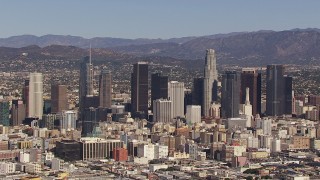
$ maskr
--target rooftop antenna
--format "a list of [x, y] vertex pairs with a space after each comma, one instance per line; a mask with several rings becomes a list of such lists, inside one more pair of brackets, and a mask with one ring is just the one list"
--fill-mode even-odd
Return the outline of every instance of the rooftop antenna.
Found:
[[89, 61], [91, 65], [91, 42], [90, 44], [90, 48], [89, 57]]

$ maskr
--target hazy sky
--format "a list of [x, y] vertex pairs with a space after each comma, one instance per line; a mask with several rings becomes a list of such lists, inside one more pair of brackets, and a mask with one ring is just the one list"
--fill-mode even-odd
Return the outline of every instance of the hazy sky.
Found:
[[132, 38], [164, 38], [206, 35], [222, 33], [245, 31], [270, 30], [284, 30], [296, 28], [320, 28], [320, 0], [314, 0], [205, 0], [93, 0], [0, 0], [0, 37], [6, 37], [25, 34], [40, 35], [50, 34], [84, 36], [85, 37], [109, 37]]

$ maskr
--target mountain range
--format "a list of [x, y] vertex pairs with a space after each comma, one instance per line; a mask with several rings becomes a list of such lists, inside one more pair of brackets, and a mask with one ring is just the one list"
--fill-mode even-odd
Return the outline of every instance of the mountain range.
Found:
[[142, 59], [146, 58], [150, 59], [158, 57], [185, 60], [203, 60], [205, 55], [205, 50], [211, 48], [216, 49], [218, 64], [251, 65], [262, 65], [274, 63], [289, 64], [320, 64], [320, 29], [292, 29], [294, 30], [280, 31], [238, 32], [226, 34], [220, 34], [196, 37], [198, 36], [166, 39], [132, 39], [110, 38], [94, 38], [90, 39], [74, 36], [46, 35], [40, 37], [29, 35], [16, 36], [7, 38], [0, 38], [0, 59], [8, 59], [16, 57], [24, 52], [35, 58], [68, 58], [77, 59], [88, 54], [88, 49], [91, 43], [93, 50], [93, 55], [98, 58], [103, 59]]

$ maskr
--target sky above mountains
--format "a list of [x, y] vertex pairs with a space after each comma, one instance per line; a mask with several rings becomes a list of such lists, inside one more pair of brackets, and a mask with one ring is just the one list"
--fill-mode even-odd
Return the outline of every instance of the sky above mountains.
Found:
[[168, 38], [190, 36], [197, 36], [232, 32], [266, 30], [284, 30], [296, 28], [320, 28], [320, 13], [319, 9], [320, 5], [320, 1], [316, 0], [305, 1], [299, 0], [245, 0], [241, 1], [235, 0], [162, 0], [155, 1], [149, 0], [47, 0], [30, 0], [26, 1], [16, 0], [2, 0], [0, 6], [0, 36], [1, 38], [17, 35], [30, 34], [39, 36], [48, 34], [71, 35], [80, 36], [88, 38], [97, 37], [143, 38]]

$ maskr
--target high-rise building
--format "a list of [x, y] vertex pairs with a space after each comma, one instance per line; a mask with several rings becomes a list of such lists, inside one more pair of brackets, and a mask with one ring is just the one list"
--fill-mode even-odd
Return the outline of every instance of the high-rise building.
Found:
[[241, 78], [239, 73], [234, 71], [226, 71], [222, 76], [222, 81], [221, 100], [221, 116], [224, 118], [229, 118], [238, 117], [239, 115], [239, 109], [240, 99], [239, 95]]
[[184, 117], [184, 83], [182, 82], [174, 81], [170, 81], [168, 84], [168, 98], [171, 102], [172, 100], [172, 109], [173, 117]]
[[69, 130], [76, 129], [77, 113], [78, 112], [72, 111], [62, 111], [60, 115], [60, 130], [64, 129], [65, 130]]
[[171, 123], [169, 122], [171, 122], [173, 118], [172, 105], [172, 101], [165, 99], [158, 99], [153, 101], [153, 122]]
[[256, 69], [252, 68], [244, 68], [242, 69], [241, 78], [240, 99], [240, 104], [245, 104], [246, 98], [246, 88], [249, 88], [249, 97], [252, 107], [252, 113], [255, 117], [256, 114], [261, 114], [261, 73], [258, 73]]
[[28, 112], [29, 96], [29, 79], [26, 79], [24, 83], [24, 86], [22, 90], [22, 98], [23, 102], [26, 106], [25, 116], [27, 117], [29, 113]]
[[52, 84], [51, 87], [51, 113], [57, 113], [62, 111], [63, 110], [68, 110], [68, 105], [67, 90], [67, 86], [58, 84]]
[[[212, 49], [208, 49], [206, 52], [205, 66], [204, 71], [204, 83], [203, 104], [203, 112], [204, 116], [209, 116], [211, 104], [213, 100], [213, 88], [214, 81], [217, 81], [218, 76], [216, 68], [216, 60], [215, 51]], [[214, 95], [215, 98], [217, 96], [215, 95]]]
[[43, 98], [43, 78], [42, 73], [30, 73], [29, 87], [28, 108], [28, 117], [36, 117], [41, 118], [43, 114], [43, 107], [44, 103]]
[[88, 108], [86, 108], [81, 114], [83, 115], [82, 124], [82, 132], [81, 132], [83, 136], [87, 136], [91, 134], [94, 128], [98, 123], [98, 116], [97, 109], [92, 107]]
[[[204, 86], [203, 82], [204, 84], [204, 78], [194, 78], [193, 82], [192, 97], [192, 104], [194, 105], [198, 105], [202, 106], [203, 104], [203, 100]], [[202, 116], [203, 114], [203, 108], [202, 110]]]
[[23, 123], [23, 121], [26, 117], [26, 106], [23, 102], [22, 100], [12, 100], [11, 118], [11, 122], [10, 125], [15, 126], [17, 126]]
[[112, 94], [112, 76], [111, 72], [105, 69], [104, 68], [101, 72], [99, 79], [99, 101], [100, 107], [109, 108], [111, 108]]
[[292, 114], [292, 78], [290, 77], [285, 77], [284, 74], [284, 66], [282, 65], [268, 65], [267, 67], [266, 88], [266, 114], [270, 116], [278, 116], [286, 114]]
[[9, 118], [10, 112], [10, 105], [8, 101], [0, 101], [0, 124], [2, 124], [4, 126], [10, 126], [10, 116]]
[[93, 95], [93, 66], [91, 62], [91, 56], [83, 58], [80, 64], [80, 71], [79, 90], [79, 108], [81, 112], [84, 108], [86, 102], [85, 101], [86, 98], [84, 97], [92, 97]]
[[186, 114], [186, 118], [187, 124], [191, 124], [189, 125], [196, 123], [200, 123], [201, 121], [201, 106], [197, 105], [188, 105], [187, 107]]
[[[168, 76], [162, 76], [161, 73], [156, 73], [151, 75], [151, 102], [158, 99], [167, 99], [168, 97]], [[154, 104], [150, 105], [153, 106], [153, 105]], [[151, 109], [153, 109], [152, 106]]]
[[139, 114], [144, 114], [145, 118], [147, 116], [148, 112], [148, 64], [145, 62], [139, 62], [133, 65], [133, 72], [131, 75], [131, 109], [133, 117], [134, 117]]

